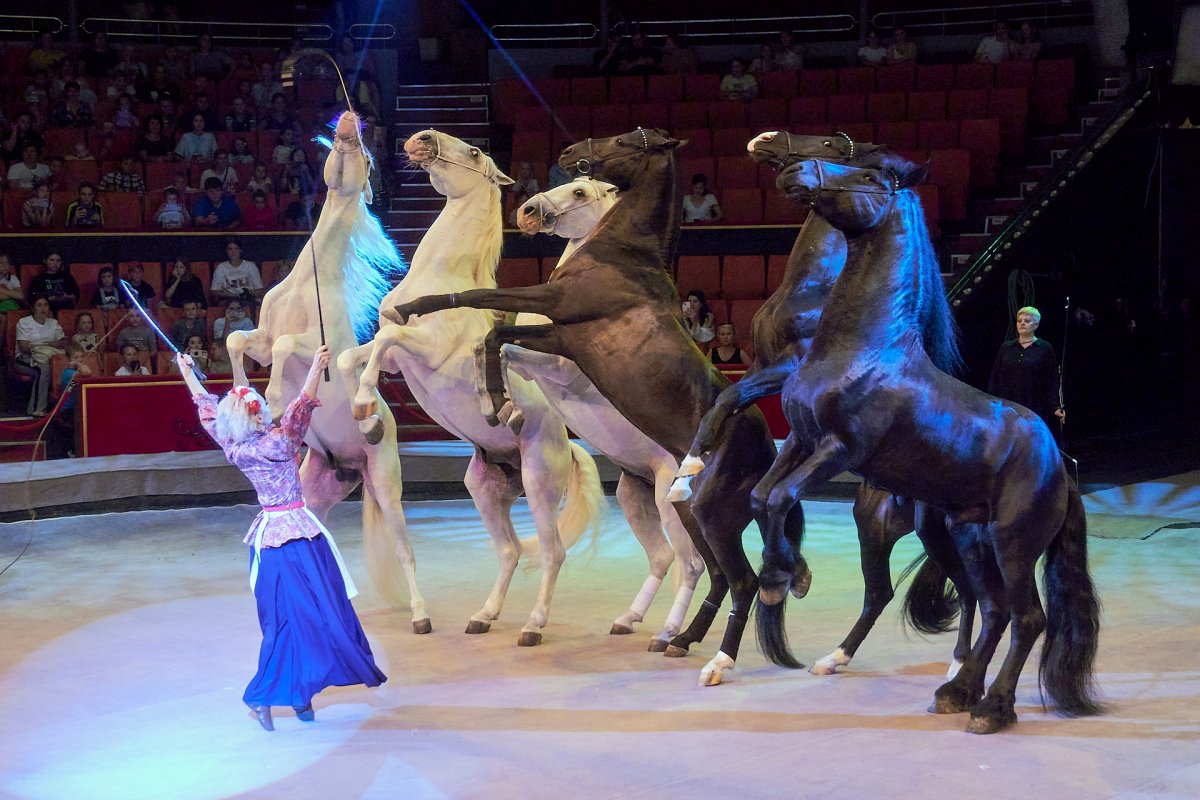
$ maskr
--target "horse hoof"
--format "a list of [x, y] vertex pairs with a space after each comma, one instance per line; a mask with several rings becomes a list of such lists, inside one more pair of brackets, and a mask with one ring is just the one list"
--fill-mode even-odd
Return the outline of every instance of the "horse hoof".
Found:
[[661, 639], [652, 639], [648, 647], [648, 652], [656, 653], [661, 652], [665, 652], [670, 646], [668, 641]]
[[759, 590], [758, 595], [761, 603], [768, 606], [774, 606], [782, 603], [786, 596], [788, 591], [786, 586], [780, 586], [772, 587], [762, 586]]
[[940, 714], [955, 714], [969, 711], [969, 707], [962, 702], [959, 698], [935, 695], [934, 703], [928, 709], [929, 713]]
[[1015, 713], [1007, 713], [998, 717], [990, 716], [972, 716], [965, 729], [968, 733], [985, 735], [995, 733], [1013, 725], [1017, 719]]
[[614, 623], [610, 629], [610, 635], [628, 635], [634, 633], [634, 629], [630, 626], [624, 625], [625, 624]]
[[832, 675], [837, 673], [837, 669], [836, 665], [824, 664], [819, 661], [811, 666], [808, 673], [815, 675], [820, 676]]
[[812, 571], [804, 564], [803, 574], [796, 578], [794, 576], [791, 587], [791, 592], [794, 597], [798, 599], [804, 598], [807, 594], [811, 586], [812, 578]]
[[359, 423], [360, 431], [369, 445], [377, 445], [382, 441], [384, 434], [384, 426], [381, 419], [377, 416], [372, 415], [371, 417]]
[[427, 634], [432, 632], [432, 627], [430, 619], [426, 618], [421, 620], [415, 620], [412, 622], [413, 634]]
[[690, 484], [690, 477], [675, 478], [675, 480], [665, 498], [670, 502], [685, 502], [691, 499], [692, 495]]
[[499, 418], [495, 413], [485, 415], [485, 420], [487, 424], [491, 427], [498, 427], [502, 424]]
[[523, 647], [531, 647], [538, 646], [542, 640], [542, 633], [534, 631], [523, 631], [518, 640], [518, 646]]
[[671, 658], [679, 658], [684, 657], [689, 654], [687, 649], [670, 643], [663, 652], [663, 656]]
[[465, 633], [471, 635], [487, 633], [490, 629], [490, 623], [476, 620], [470, 620], [466, 629]]

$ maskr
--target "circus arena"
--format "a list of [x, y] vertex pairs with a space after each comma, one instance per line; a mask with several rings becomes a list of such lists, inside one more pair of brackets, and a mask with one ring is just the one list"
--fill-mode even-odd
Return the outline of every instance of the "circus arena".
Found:
[[0, 799], [19, 800], [273, 798], [1009, 798], [1190, 800], [1200, 794], [1200, 324], [1192, 304], [1200, 288], [1200, 5], [1191, 0], [965, 3], [960, 0], [820, 0], [790, 8], [767, 2], [520, 4], [479, 0], [316, 0], [292, 4], [49, 0], [33, 9], [0, 9]]

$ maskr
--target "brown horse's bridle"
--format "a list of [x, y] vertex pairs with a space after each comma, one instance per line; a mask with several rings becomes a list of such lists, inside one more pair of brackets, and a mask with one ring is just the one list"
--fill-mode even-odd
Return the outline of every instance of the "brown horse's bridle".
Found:
[[[579, 174], [585, 176], [589, 175], [595, 166], [639, 155], [637, 150], [622, 155], [596, 159], [593, 148], [593, 139], [589, 137], [586, 141], [590, 158], [581, 158], [576, 161], [574, 167]], [[649, 151], [648, 137], [644, 128], [639, 126], [637, 130], [641, 135], [643, 142], [643, 153]]]
[[[787, 131], [777, 131], [776, 136], [781, 134], [785, 137], [786, 147], [786, 152], [783, 158], [786, 159], [807, 160], [817, 158], [810, 153], [800, 151], [794, 148], [792, 142], [793, 138], [791, 133]], [[852, 160], [856, 153], [856, 143], [846, 132], [838, 131], [832, 136], [835, 138], [842, 138], [848, 143], [849, 151], [845, 156], [838, 156], [847, 160]]]
[[[826, 186], [826, 180], [824, 168], [825, 162], [819, 159], [805, 159], [814, 163], [818, 179], [818, 184], [815, 191], [874, 194], [881, 194], [894, 195], [900, 191], [900, 177], [894, 170], [887, 168], [879, 170], [889, 176], [891, 180], [888, 186], [882, 186], [877, 190], [873, 189], [830, 186]], [[861, 169], [854, 167], [849, 167], [853, 169]]]
[[[556, 203], [544, 192], [530, 199], [527, 203], [536, 198], [541, 198], [538, 202], [542, 215], [543, 223], [541, 227], [541, 232], [552, 233], [556, 228], [559, 222], [566, 214], [583, 208], [599, 201], [599, 192], [597, 188], [595, 193], [585, 201], [574, 205], [566, 209]], [[554, 213], [554, 220], [548, 225], [544, 223], [545, 215], [544, 206]], [[593, 179], [587, 178], [590, 183]]]

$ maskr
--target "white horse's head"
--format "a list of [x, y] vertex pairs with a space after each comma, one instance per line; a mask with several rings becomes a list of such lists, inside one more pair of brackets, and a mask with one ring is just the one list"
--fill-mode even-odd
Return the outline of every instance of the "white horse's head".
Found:
[[549, 233], [569, 239], [575, 239], [588, 235], [618, 199], [618, 190], [614, 185], [587, 177], [580, 177], [571, 182], [548, 190], [534, 196], [524, 203], [518, 211], [517, 226], [524, 234]]
[[479, 149], [448, 134], [429, 129], [412, 135], [403, 145], [409, 160], [429, 173], [431, 183], [439, 193], [451, 199], [462, 197], [478, 187], [482, 179], [497, 187], [512, 184], [514, 181], [498, 169], [493, 160]]
[[368, 204], [372, 201], [369, 178], [374, 162], [361, 137], [361, 121], [353, 111], [346, 111], [341, 114], [336, 124], [332, 142], [324, 142], [333, 149], [324, 166], [324, 177], [326, 185], [343, 197], [366, 192]]

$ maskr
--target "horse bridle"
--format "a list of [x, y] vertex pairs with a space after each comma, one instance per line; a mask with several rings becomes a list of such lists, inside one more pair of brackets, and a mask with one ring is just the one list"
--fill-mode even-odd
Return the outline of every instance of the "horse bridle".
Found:
[[[540, 230], [546, 233], [552, 233], [557, 227], [558, 223], [563, 217], [572, 212], [598, 202], [600, 198], [600, 192], [597, 188], [595, 193], [585, 201], [565, 209], [550, 199], [546, 192], [540, 193], [526, 202], [532, 202], [535, 198], [539, 198], [539, 208], [542, 212], [543, 223]], [[555, 215], [554, 220], [548, 225], [544, 224], [545, 216], [544, 207], [548, 207]]]
[[[590, 158], [582, 158], [577, 160], [574, 165], [575, 170], [581, 175], [585, 176], [589, 175], [595, 166], [639, 155], [636, 150], [622, 155], [599, 159], [595, 158], [592, 143], [593, 139], [589, 137], [586, 141]], [[643, 153], [650, 151], [646, 130], [640, 126], [636, 129], [641, 135], [643, 142]]]
[[[491, 161], [491, 169], [487, 170], [481, 169], [472, 164], [460, 162], [448, 157], [444, 156], [441, 151], [440, 141], [441, 133], [431, 128], [430, 131], [433, 135], [434, 147], [434, 161], [440, 161], [457, 166], [482, 175], [490, 180], [494, 178], [495, 164]], [[472, 147], [472, 149], [477, 150], [480, 155], [484, 155], [482, 151], [477, 148]]]
[[[792, 143], [792, 134], [787, 131], [777, 131], [776, 135], [782, 134], [785, 138], [787, 149], [784, 157], [787, 158], [795, 157], [800, 160], [807, 160], [815, 158], [810, 154], [794, 149]], [[838, 131], [833, 134], [833, 138], [841, 138], [845, 139], [849, 146], [849, 153], [844, 157], [848, 160], [852, 160], [856, 153], [856, 144], [850, 135], [842, 131]]]
[[[883, 168], [879, 170], [890, 176], [891, 184], [878, 190], [871, 189], [829, 186], [825, 186], [825, 173], [823, 167], [823, 162], [819, 159], [806, 159], [814, 163], [818, 179], [818, 184], [815, 191], [874, 194], [881, 194], [894, 195], [900, 191], [900, 176], [893, 170], [889, 168]], [[855, 167], [852, 169], [864, 169]]]

